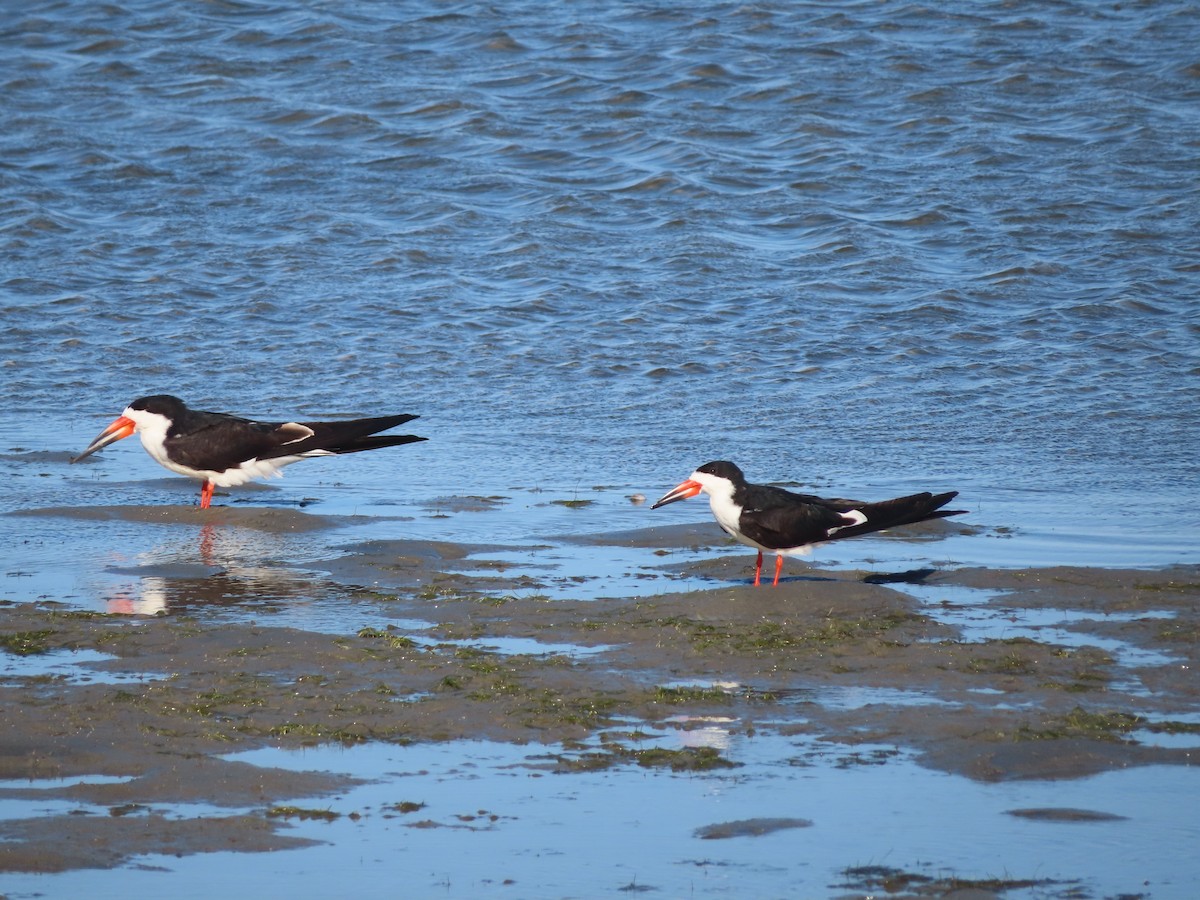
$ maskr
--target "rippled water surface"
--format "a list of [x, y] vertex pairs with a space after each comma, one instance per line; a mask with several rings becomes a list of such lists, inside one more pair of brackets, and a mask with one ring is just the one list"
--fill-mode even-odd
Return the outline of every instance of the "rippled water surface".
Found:
[[[1160, 530], [1166, 541], [1197, 530], [1200, 193], [1200, 12], [1192, 3], [712, 4], [131, 3], [94, 5], [36, 2], [10, 6], [3, 19], [0, 89], [0, 344], [6, 413], [22, 449], [76, 450], [133, 397], [165, 389], [201, 407], [268, 416], [414, 411], [428, 436], [397, 488], [413, 493], [541, 481], [668, 487], [707, 458], [735, 458], [758, 480], [793, 479], [847, 491], [959, 487], [987, 520]], [[7, 507], [27, 505], [24, 489], [3, 496]]]

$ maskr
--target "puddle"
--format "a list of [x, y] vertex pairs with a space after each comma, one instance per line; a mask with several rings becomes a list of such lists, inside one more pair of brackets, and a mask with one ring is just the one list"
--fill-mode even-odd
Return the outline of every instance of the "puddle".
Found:
[[662, 721], [664, 726], [677, 729], [676, 739], [680, 748], [709, 748], [719, 751], [727, 751], [732, 744], [737, 719], [721, 716], [696, 716], [680, 715], [668, 717]]
[[1181, 712], [1170, 716], [1167, 720], [1148, 719], [1145, 727], [1131, 731], [1129, 737], [1148, 746], [1186, 750], [1195, 749], [1200, 750], [1200, 712]]
[[87, 649], [74, 650], [56, 650], [39, 653], [16, 655], [5, 652], [0, 654], [0, 681], [9, 684], [18, 684], [30, 679], [50, 679], [59, 684], [109, 684], [138, 683], [155, 680], [158, 676], [148, 675], [143, 672], [123, 672], [102, 668], [93, 668], [98, 664], [119, 661], [119, 657]]
[[[584, 646], [575, 644], [545, 642], [530, 638], [489, 635], [475, 639], [432, 637], [419, 633], [437, 627], [431, 623], [409, 621], [402, 625], [393, 619], [381, 618], [376, 619], [377, 625], [371, 625], [368, 617], [360, 615], [359, 619], [367, 623], [363, 628], [375, 628], [410, 640], [420, 647], [457, 647], [505, 656], [563, 656], [573, 658], [581, 658], [606, 652], [612, 649], [611, 645], [594, 645]], [[338, 634], [343, 633], [340, 629], [330, 633]]]
[[776, 702], [798, 705], [811, 704], [834, 710], [855, 710], [875, 705], [886, 706], [939, 706], [953, 709], [961, 704], [938, 697], [926, 692], [874, 686], [824, 684], [810, 688], [792, 688], [761, 690], [737, 682], [723, 681], [691, 681], [666, 681], [663, 688], [681, 691], [713, 691], [732, 696], [737, 695], [753, 699], [761, 697]]
[[1142, 745], [1172, 749], [1193, 749], [1200, 750], [1200, 732], [1182, 732], [1176, 733], [1147, 729], [1137, 729], [1129, 732], [1129, 737]]
[[[533, 580], [534, 585], [504, 590], [514, 595], [525, 598], [545, 597], [556, 600], [595, 600], [614, 597], [640, 598], [684, 590], [708, 589], [719, 581], [674, 571], [667, 568], [729, 552], [735, 548], [706, 549], [702, 551], [689, 551], [676, 548], [668, 556], [654, 548], [616, 546], [588, 543], [553, 544], [526, 550], [516, 549], [471, 555], [470, 562], [502, 566], [506, 577], [526, 576]], [[479, 575], [479, 569], [452, 569], [466, 575]]]
[[[599, 645], [585, 646], [563, 643], [547, 643], [528, 638], [513, 638], [489, 636], [476, 640], [463, 639], [447, 640], [428, 640], [430, 644], [467, 647], [508, 656], [514, 655], [583, 657], [603, 653], [612, 649], [610, 645]], [[418, 639], [419, 644], [425, 642]]]
[[0, 790], [59, 790], [79, 785], [116, 784], [127, 783], [133, 780], [131, 776], [79, 775], [68, 778], [5, 779], [0, 779]]
[[1027, 607], [1006, 607], [997, 601], [1005, 592], [960, 586], [904, 584], [895, 587], [923, 602], [930, 613], [940, 622], [959, 629], [965, 642], [971, 643], [1021, 638], [1072, 648], [1091, 646], [1106, 651], [1119, 665], [1131, 668], [1164, 666], [1179, 662], [1177, 657], [1077, 628], [1090, 623], [1117, 623], [1151, 619], [1169, 620], [1176, 617], [1172, 611], [1094, 612], [1063, 609]]
[[962, 704], [943, 699], [924, 692], [880, 687], [824, 685], [815, 689], [791, 690], [777, 693], [780, 700], [813, 703], [829, 709], [842, 710], [854, 710], [876, 705], [889, 706], [928, 706], [954, 708]]

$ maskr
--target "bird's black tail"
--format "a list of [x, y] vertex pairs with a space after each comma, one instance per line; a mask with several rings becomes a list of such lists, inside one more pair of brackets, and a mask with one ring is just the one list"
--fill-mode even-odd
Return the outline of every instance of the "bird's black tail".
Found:
[[325, 448], [334, 454], [342, 454], [395, 446], [428, 440], [424, 437], [413, 435], [380, 436], [372, 435]]
[[842, 539], [933, 519], [963, 514], [967, 510], [946, 510], [940, 509], [957, 495], [956, 490], [935, 495], [927, 492], [875, 503], [867, 503], [855, 508], [867, 517], [865, 522], [840, 528], [832, 535], [832, 539]]
[[426, 438], [414, 435], [377, 435], [376, 433], [408, 422], [419, 417], [412, 414], [396, 415], [327, 422], [313, 422], [299, 423], [313, 432], [311, 436], [280, 445], [270, 454], [263, 454], [258, 458], [265, 459], [274, 456], [296, 456], [321, 452], [336, 454], [344, 454], [405, 444], [426, 440]]

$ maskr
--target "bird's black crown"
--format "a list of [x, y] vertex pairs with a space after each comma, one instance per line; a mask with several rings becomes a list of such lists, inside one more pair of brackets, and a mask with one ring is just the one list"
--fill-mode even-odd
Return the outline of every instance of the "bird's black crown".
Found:
[[744, 475], [738, 466], [731, 462], [727, 461], [712, 461], [701, 466], [696, 470], [701, 473], [712, 475], [716, 477], [728, 479], [736, 484], [744, 481]]
[[159, 394], [139, 398], [130, 403], [129, 407], [135, 410], [139, 410], [161, 415], [173, 420], [177, 418], [186, 408], [184, 402], [175, 396], [163, 394]]

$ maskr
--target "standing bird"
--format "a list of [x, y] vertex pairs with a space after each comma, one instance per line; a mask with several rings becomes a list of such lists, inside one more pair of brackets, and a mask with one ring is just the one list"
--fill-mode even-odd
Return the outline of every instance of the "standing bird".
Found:
[[209, 508], [215, 486], [228, 487], [240, 485], [259, 477], [281, 476], [281, 468], [302, 459], [370, 450], [427, 440], [415, 435], [376, 436], [376, 433], [418, 418], [408, 414], [327, 422], [298, 422], [266, 423], [227, 414], [188, 409], [182, 400], [170, 395], [153, 395], [134, 400], [72, 463], [81, 460], [108, 445], [137, 432], [148, 455], [167, 469], [203, 481], [200, 508]]
[[740, 542], [758, 550], [754, 584], [759, 586], [764, 551], [777, 553], [773, 586], [777, 585], [785, 555], [808, 555], [814, 545], [922, 521], [960, 514], [966, 510], [947, 511], [940, 509], [958, 494], [954, 491], [934, 495], [927, 492], [875, 503], [838, 499], [825, 499], [812, 495], [798, 494], [777, 487], [749, 483], [738, 466], [728, 461], [707, 462], [653, 505], [652, 509], [703, 493], [708, 493], [712, 513], [723, 530]]

